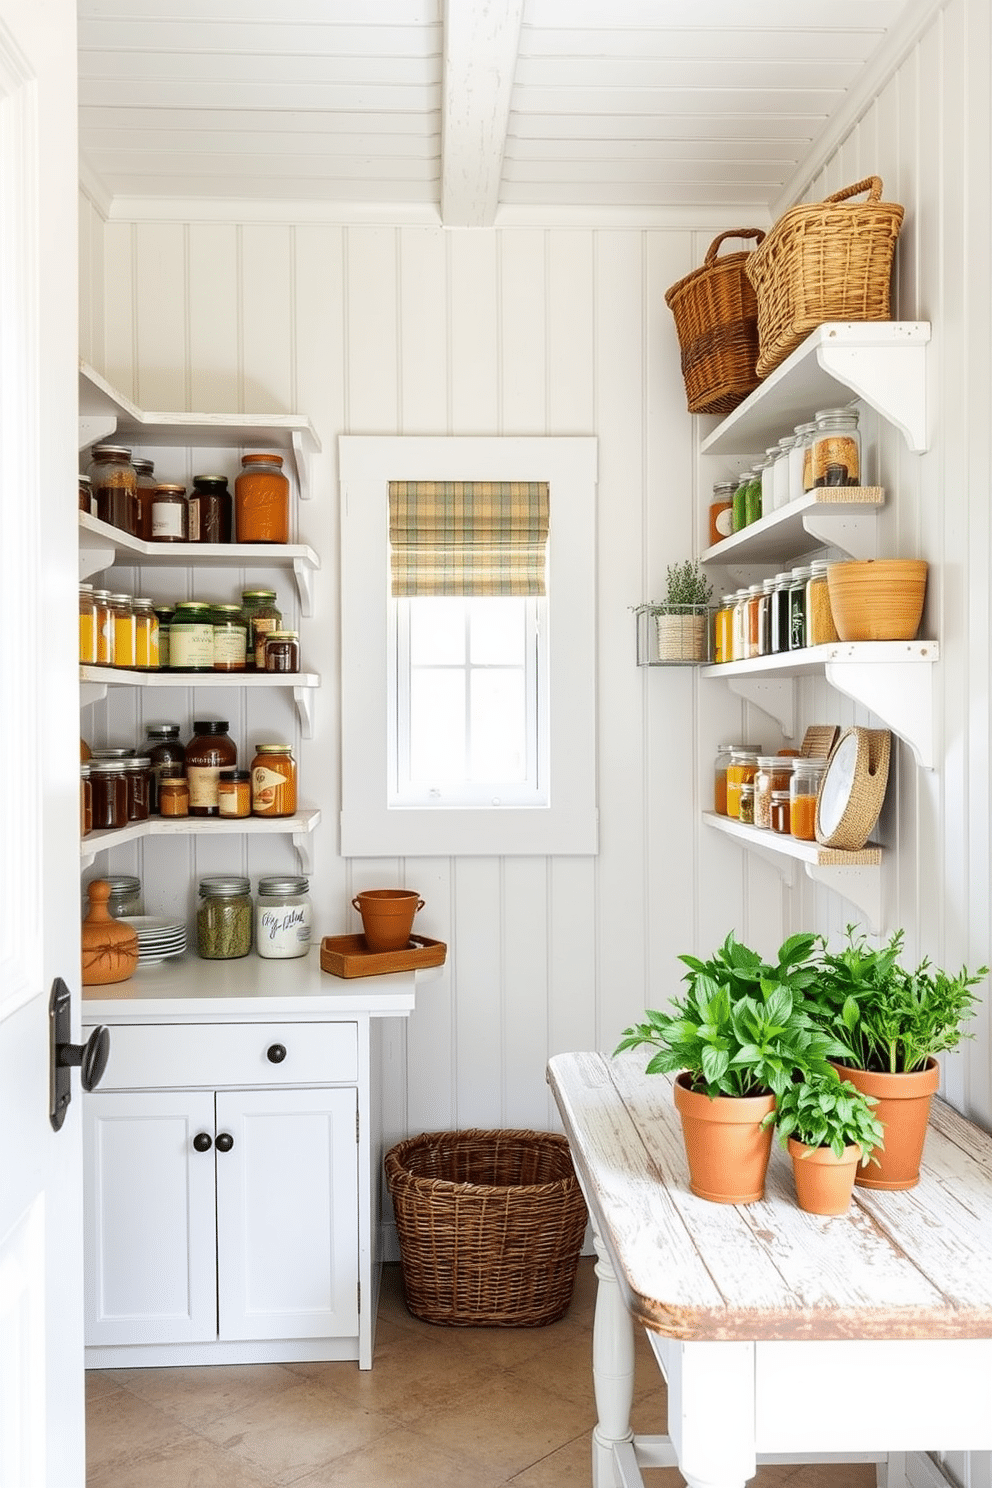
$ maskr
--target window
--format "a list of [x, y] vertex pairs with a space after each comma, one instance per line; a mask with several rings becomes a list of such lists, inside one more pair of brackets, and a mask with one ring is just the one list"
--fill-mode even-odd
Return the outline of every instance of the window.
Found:
[[595, 439], [386, 438], [343, 436], [339, 442], [342, 495], [342, 854], [349, 855], [592, 853], [598, 848], [595, 785]]

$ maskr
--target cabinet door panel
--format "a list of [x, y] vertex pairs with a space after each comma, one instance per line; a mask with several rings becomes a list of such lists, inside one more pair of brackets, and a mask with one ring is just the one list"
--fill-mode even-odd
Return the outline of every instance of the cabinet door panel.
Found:
[[217, 1153], [218, 1260], [220, 1337], [227, 1339], [247, 1339], [349, 1336], [358, 1332], [357, 1091], [349, 1089], [306, 1091], [231, 1091], [217, 1094], [217, 1130], [235, 1138], [231, 1151]]
[[85, 1156], [85, 1285], [86, 1341], [89, 1345], [205, 1341], [216, 1337], [216, 1297], [214, 1151], [196, 1152], [192, 1140], [200, 1130], [214, 1136], [213, 1093], [166, 1092], [111, 1094], [95, 1092], [83, 1103]]

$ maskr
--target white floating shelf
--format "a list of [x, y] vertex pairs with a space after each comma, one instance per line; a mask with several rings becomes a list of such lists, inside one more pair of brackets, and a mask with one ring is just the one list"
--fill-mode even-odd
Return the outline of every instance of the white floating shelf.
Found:
[[721, 565], [733, 568], [755, 564], [794, 565], [804, 553], [823, 546], [838, 548], [853, 558], [863, 561], [877, 556], [877, 513], [885, 500], [884, 487], [859, 487], [855, 488], [823, 488], [812, 491], [705, 550], [701, 556], [703, 565]]
[[309, 873], [312, 869], [312, 851], [310, 838], [321, 817], [320, 810], [313, 808], [303, 810], [290, 817], [276, 818], [254, 817], [239, 818], [201, 817], [149, 817], [146, 821], [134, 822], [123, 828], [95, 831], [80, 839], [81, 862], [84, 867], [91, 865], [98, 853], [138, 839], [153, 837], [260, 835], [292, 835], [303, 865]]
[[302, 737], [310, 739], [312, 735], [313, 692], [320, 686], [320, 675], [311, 673], [217, 672], [146, 671], [123, 668], [82, 665], [80, 669], [80, 705], [84, 706], [101, 700], [106, 696], [108, 687], [123, 686], [158, 689], [168, 688], [203, 689], [267, 689], [292, 687], [300, 719]]
[[902, 432], [911, 451], [921, 452], [929, 447], [926, 411], [926, 347], [932, 333], [927, 322], [830, 322], [819, 327], [726, 418], [714, 426], [701, 445], [702, 454], [730, 456], [758, 455], [801, 422], [810, 419], [817, 408], [843, 405], [859, 397]]

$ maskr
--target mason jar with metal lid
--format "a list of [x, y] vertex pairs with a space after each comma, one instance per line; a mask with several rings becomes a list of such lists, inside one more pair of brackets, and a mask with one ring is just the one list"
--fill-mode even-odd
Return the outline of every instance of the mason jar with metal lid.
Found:
[[170, 669], [170, 633], [175, 611], [175, 607], [171, 605], [153, 605], [154, 612], [158, 622], [158, 635], [159, 669], [166, 670]]
[[85, 582], [79, 584], [79, 664], [95, 665], [98, 661], [97, 609], [94, 597], [94, 585]]
[[147, 597], [135, 597], [132, 601], [132, 609], [135, 631], [135, 664], [138, 669], [159, 670], [159, 623], [151, 599]]
[[100, 876], [110, 885], [110, 893], [107, 903], [108, 912], [114, 917], [141, 915], [144, 911], [142, 896], [141, 881], [138, 876], [125, 874], [117, 875], [104, 874]]
[[177, 603], [169, 628], [169, 669], [177, 671], [208, 672], [213, 670], [213, 606], [207, 602], [184, 601]]
[[94, 589], [93, 596], [96, 613], [97, 661], [98, 665], [113, 666], [115, 662], [115, 637], [113, 608], [109, 591], [105, 589]]
[[110, 593], [110, 600], [113, 618], [114, 640], [114, 666], [134, 669], [136, 658], [136, 631], [131, 596], [124, 593]]
[[213, 607], [213, 670], [218, 671], [244, 671], [246, 667], [247, 635], [247, 624], [241, 606], [234, 604], [218, 604]]
[[799, 840], [816, 841], [815, 823], [817, 796], [827, 764], [826, 758], [802, 758], [795, 759], [790, 786], [790, 817], [791, 835]]
[[150, 805], [150, 775], [151, 759], [146, 756], [135, 756], [122, 762], [127, 786], [127, 813], [129, 822], [148, 820]]
[[244, 590], [242, 594], [242, 606], [248, 626], [247, 647], [247, 667], [264, 670], [265, 661], [264, 654], [265, 636], [271, 631], [282, 627], [282, 615], [275, 603], [276, 590], [256, 588]]
[[252, 786], [252, 811], [254, 815], [269, 817], [288, 817], [295, 814], [297, 801], [297, 771], [291, 745], [283, 743], [259, 743], [251, 766]]
[[111, 444], [99, 444], [92, 450], [92, 461], [88, 469], [97, 515], [99, 519], [132, 535], [137, 535], [138, 521], [137, 475], [131, 460], [131, 449]]
[[812, 436], [811, 453], [813, 487], [858, 487], [861, 483], [861, 444], [857, 410], [850, 408], [838, 408], [817, 411], [815, 430]]
[[264, 958], [281, 959], [305, 956], [309, 950], [312, 936], [312, 906], [307, 878], [300, 876], [260, 877], [258, 884], [255, 915], [255, 942], [258, 955]]
[[196, 916], [197, 950], [200, 957], [207, 959], [234, 959], [248, 956], [252, 946], [253, 924], [253, 908], [249, 878], [238, 875], [211, 875], [199, 881], [199, 903]]
[[158, 483], [151, 498], [151, 541], [156, 542], [185, 542], [187, 538], [187, 506], [185, 486], [175, 483]]

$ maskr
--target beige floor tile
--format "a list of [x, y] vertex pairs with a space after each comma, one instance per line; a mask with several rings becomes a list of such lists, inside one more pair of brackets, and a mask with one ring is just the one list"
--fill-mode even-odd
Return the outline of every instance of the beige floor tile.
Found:
[[368, 1446], [339, 1458], [295, 1484], [292, 1488], [499, 1488], [506, 1480], [501, 1470], [491, 1474], [483, 1470], [477, 1460], [463, 1458], [426, 1439], [415, 1429], [397, 1427]]
[[95, 1473], [125, 1461], [130, 1462], [160, 1449], [185, 1443], [192, 1436], [180, 1423], [125, 1389], [121, 1388], [94, 1401], [86, 1407], [87, 1436], [86, 1449], [88, 1470]]
[[92, 1370], [87, 1370], [84, 1377], [85, 1397], [87, 1407], [92, 1403], [118, 1393], [122, 1387], [114, 1371]]
[[352, 1407], [305, 1379], [287, 1390], [201, 1426], [201, 1434], [239, 1459], [245, 1461], [276, 1484], [289, 1484], [334, 1458], [368, 1444], [383, 1433], [383, 1418], [359, 1407]]
[[252, 1467], [200, 1438], [191, 1438], [178, 1445], [161, 1449], [143, 1457], [116, 1464], [87, 1477], [87, 1488], [270, 1488], [271, 1480], [265, 1476], [259, 1476]]
[[508, 1488], [591, 1488], [591, 1443], [589, 1434], [583, 1434], [522, 1471], [508, 1480]]
[[196, 1368], [158, 1368], [130, 1371], [128, 1390], [192, 1430], [197, 1430], [211, 1422], [275, 1397], [284, 1391], [299, 1387], [299, 1378], [279, 1363], [237, 1366], [207, 1366]]
[[512, 1372], [516, 1378], [555, 1393], [582, 1407], [595, 1417], [595, 1405], [592, 1375], [592, 1336], [585, 1331], [572, 1328], [558, 1332], [549, 1346], [535, 1356], [513, 1367]]

